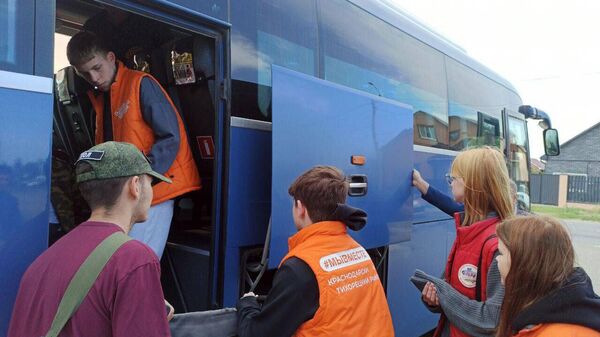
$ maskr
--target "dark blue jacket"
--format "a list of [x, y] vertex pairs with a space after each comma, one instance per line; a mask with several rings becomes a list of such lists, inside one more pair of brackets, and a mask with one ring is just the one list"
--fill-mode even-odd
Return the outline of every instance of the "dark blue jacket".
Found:
[[426, 193], [422, 195], [422, 198], [448, 215], [453, 216], [457, 212], [464, 212], [464, 205], [455, 201], [452, 197], [448, 195], [441, 192], [430, 185]]

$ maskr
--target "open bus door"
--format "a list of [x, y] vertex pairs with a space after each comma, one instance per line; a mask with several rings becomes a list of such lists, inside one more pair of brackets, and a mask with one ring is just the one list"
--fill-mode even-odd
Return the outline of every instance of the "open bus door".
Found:
[[[292, 203], [287, 191], [292, 182], [303, 172], [316, 165], [332, 165], [342, 169], [350, 181], [350, 193], [346, 203], [365, 210], [368, 214], [367, 226], [359, 232], [348, 231], [366, 250], [383, 247], [410, 239], [413, 209], [412, 202], [413, 134], [412, 108], [401, 103], [338, 85], [277, 66], [272, 66], [272, 121], [272, 159], [271, 234], [269, 268], [275, 268], [288, 250], [287, 239], [296, 232], [291, 213]], [[351, 163], [352, 156], [364, 156], [365, 164], [357, 165]]]
[[[188, 11], [167, 1], [154, 4], [130, 0], [56, 0], [56, 33], [71, 36], [82, 30], [89, 20], [103, 22], [112, 12], [127, 16], [126, 28], [137, 27], [131, 33], [121, 26], [120, 41], [130, 49], [140, 51], [132, 58], [140, 62], [129, 65], [137, 70], [145, 71], [154, 77], [167, 93], [175, 105], [186, 128], [188, 142], [202, 181], [202, 189], [184, 194], [175, 198], [175, 205], [168, 238], [161, 262], [163, 292], [177, 312], [198, 311], [220, 306], [219, 279], [221, 273], [222, 223], [224, 154], [228, 128], [225, 122], [230, 103], [229, 90], [229, 36], [230, 24], [197, 12]], [[57, 108], [55, 117], [58, 133], [56, 139], [65, 139], [74, 161], [82, 150], [89, 148], [93, 139], [95, 121], [80, 103], [86, 100], [89, 88], [85, 82], [76, 76], [71, 66], [57, 72], [55, 89]], [[162, 38], [154, 40], [153, 34], [159, 31]], [[84, 83], [80, 86], [74, 83], [78, 81]]]
[[33, 260], [47, 247], [49, 206], [48, 199], [50, 184], [52, 112], [52, 74], [50, 62], [52, 57], [52, 16], [53, 6], [51, 1], [2, 1], [0, 5], [0, 230], [0, 283], [0, 337], [6, 333], [22, 275]]

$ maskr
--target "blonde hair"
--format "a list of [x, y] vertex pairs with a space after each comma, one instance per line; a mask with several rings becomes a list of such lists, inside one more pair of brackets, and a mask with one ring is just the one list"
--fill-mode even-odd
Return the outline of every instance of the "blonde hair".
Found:
[[464, 182], [464, 198], [465, 216], [462, 225], [468, 226], [478, 221], [484, 220], [490, 212], [495, 212], [501, 220], [511, 217], [514, 213], [514, 207], [510, 191], [510, 181], [506, 164], [504, 157], [498, 149], [487, 146], [478, 148], [469, 149], [459, 154], [452, 163], [451, 170], [451, 174], [456, 177], [460, 177]]

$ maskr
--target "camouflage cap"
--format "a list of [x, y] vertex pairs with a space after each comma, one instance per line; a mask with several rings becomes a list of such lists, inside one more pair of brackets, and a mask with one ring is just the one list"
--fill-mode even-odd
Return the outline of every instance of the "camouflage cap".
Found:
[[146, 156], [133, 145], [129, 143], [109, 141], [104, 143], [99, 144], [82, 153], [76, 163], [84, 161], [91, 165], [92, 169], [91, 171], [77, 173], [76, 177], [77, 183], [93, 180], [108, 179], [113, 178], [126, 177], [145, 174], [164, 182], [171, 183], [171, 180], [152, 170], [150, 163]]

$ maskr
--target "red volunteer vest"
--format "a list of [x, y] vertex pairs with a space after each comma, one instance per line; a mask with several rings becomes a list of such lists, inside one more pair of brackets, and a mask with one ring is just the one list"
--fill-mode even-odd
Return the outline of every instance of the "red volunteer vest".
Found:
[[[460, 213], [455, 213], [455, 221], [457, 233], [456, 238], [448, 258], [445, 271], [445, 279], [451, 286], [462, 294], [471, 299], [477, 299], [476, 293], [478, 273], [480, 273], [480, 300], [485, 301], [487, 297], [486, 295], [487, 273], [492, 262], [494, 254], [497, 249], [498, 241], [495, 235], [496, 225], [500, 220], [496, 217], [486, 219], [475, 223], [469, 226], [461, 226], [461, 222]], [[467, 337], [469, 336], [450, 323], [450, 337]], [[439, 337], [446, 321], [446, 317], [442, 314], [434, 336]], [[481, 265], [481, 270], [477, 270], [479, 265]]]
[[[140, 85], [143, 78], [148, 77], [156, 81], [153, 77], [146, 73], [128, 69], [122, 63], [118, 61], [116, 78], [110, 89], [110, 97], [112, 117], [113, 140], [116, 141], [132, 143], [145, 154], [149, 153], [154, 143], [154, 134], [152, 128], [143, 120], [140, 101]], [[164, 175], [172, 180], [172, 184], [161, 182], [153, 186], [153, 195], [152, 206], [183, 194], [201, 188], [200, 177], [189, 147], [185, 128], [177, 110], [167, 93], [160, 87], [176, 114], [179, 127], [180, 145], [174, 162]], [[96, 94], [90, 90], [88, 94], [96, 113], [96, 129], [95, 140], [96, 144], [102, 143], [104, 134], [103, 125], [104, 101], [103, 97], [104, 93]]]
[[394, 336], [392, 321], [384, 291], [373, 263], [365, 249], [349, 236], [343, 223], [335, 221], [326, 221], [314, 224], [301, 230], [289, 239], [289, 253], [283, 258], [282, 263], [291, 257], [300, 258], [309, 265], [316, 277], [319, 288], [319, 306], [313, 318], [301, 324], [294, 336], [369, 337], [385, 337]]

